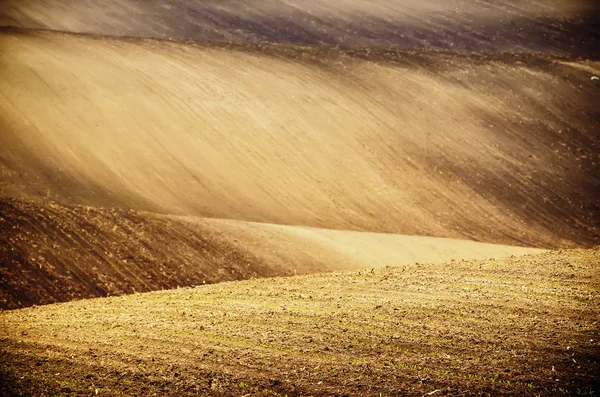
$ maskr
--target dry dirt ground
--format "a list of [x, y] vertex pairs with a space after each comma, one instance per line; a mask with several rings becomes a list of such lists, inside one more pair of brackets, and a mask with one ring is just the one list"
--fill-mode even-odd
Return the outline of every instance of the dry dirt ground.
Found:
[[382, 267], [388, 265], [403, 265], [418, 262], [444, 263], [452, 258], [457, 260], [507, 256], [537, 252], [541, 250], [452, 239], [321, 229], [217, 219], [166, 216], [129, 210], [109, 209], [0, 198], [0, 309], [8, 309], [78, 299], [156, 290], [251, 278]]
[[[373, 395], [598, 395], [598, 338], [600, 211], [600, 79], [599, 3], [586, 0], [424, 0], [164, 0], [0, 0], [0, 57], [0, 309], [112, 295], [134, 294], [0, 312], [0, 395]], [[497, 258], [563, 247], [589, 248], [503, 260]], [[148, 294], [138, 292], [182, 287]], [[305, 275], [343, 270], [355, 272]], [[480, 263], [461, 259], [488, 258]]]
[[118, 36], [150, 37], [179, 40], [186, 39], [235, 43], [252, 43], [263, 42], [320, 45], [325, 44], [352, 47], [375, 47], [449, 50], [454, 51], [538, 52], [587, 56], [600, 54], [599, 14], [600, 6], [596, 0], [425, 0], [214, 0], [192, 1], [170, 0], [0, 0], [0, 25]]
[[8, 30], [0, 34], [0, 116], [0, 188], [8, 195], [27, 195], [86, 205], [128, 208], [162, 213], [336, 229], [469, 239], [494, 243], [543, 247], [590, 246], [600, 241], [599, 119], [600, 83], [590, 77], [600, 74], [598, 61], [558, 58], [546, 55], [421, 53], [367, 50], [343, 51], [325, 47], [255, 46], [202, 46], [147, 40], [114, 39], [48, 32]]
[[598, 61], [542, 55], [419, 52], [280, 45], [205, 45], [6, 29], [0, 37], [0, 125], [0, 190], [2, 214], [0, 302], [3, 308], [241, 279], [411, 263], [480, 258], [532, 252], [520, 247], [559, 247], [592, 246], [600, 241], [599, 180], [598, 83], [589, 77], [600, 73]]
[[568, 250], [509, 259], [412, 265], [351, 272], [246, 281], [49, 305], [0, 313], [1, 362], [0, 392], [4, 395], [104, 395], [353, 396], [446, 396], [501, 395], [522, 396], [597, 395], [600, 376], [600, 330], [599, 321], [600, 249]]

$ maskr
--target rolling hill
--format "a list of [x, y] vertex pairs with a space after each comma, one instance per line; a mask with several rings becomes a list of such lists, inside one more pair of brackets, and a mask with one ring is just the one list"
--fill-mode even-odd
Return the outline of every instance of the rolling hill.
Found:
[[600, 5], [593, 0], [405, 0], [0, 0], [0, 395], [67, 395], [348, 396], [597, 395], [599, 348], [598, 310], [600, 222]]
[[19, 27], [116, 36], [150, 37], [177, 40], [192, 40], [237, 43], [276, 43], [342, 46], [346, 47], [434, 49], [457, 51], [536, 52], [584, 56], [599, 56], [600, 40], [600, 8], [595, 0], [488, 0], [480, 1], [458, 0], [402, 0], [211, 0], [205, 1], [157, 0], [138, 1], [134, 0], [1, 0], [0, 5], [0, 25]]
[[598, 241], [599, 210], [598, 201], [598, 84], [589, 77], [600, 72], [597, 61], [559, 61], [548, 57], [434, 54], [342, 52], [330, 49], [278, 46], [222, 48], [180, 44], [150, 40], [123, 40], [56, 33], [7, 31], [0, 36], [2, 75], [0, 105], [4, 133], [0, 137], [0, 166], [3, 190], [9, 195], [45, 197], [68, 203], [126, 208], [170, 214], [349, 230], [470, 239], [494, 243], [548, 247], [592, 244]]
[[600, 348], [598, 337], [599, 274], [600, 258], [598, 249], [561, 251], [510, 259], [392, 267], [373, 270], [247, 281], [58, 304], [0, 313], [0, 390], [5, 396], [31, 392], [37, 395], [55, 395], [260, 396], [434, 396], [518, 396], [597, 395]]
[[9, 308], [81, 298], [153, 290], [210, 282], [408, 263], [468, 259], [534, 252], [506, 245], [544, 248], [587, 246], [599, 243], [599, 209], [597, 83], [589, 77], [600, 73], [599, 62], [529, 54], [470, 54], [276, 45], [207, 45], [175, 43], [150, 39], [114, 38], [6, 28], [0, 35], [0, 116], [0, 188], [4, 250], [2, 257], [2, 307]]
[[175, 288], [260, 277], [291, 275], [349, 269], [379, 268], [390, 265], [405, 265], [417, 262], [442, 263], [452, 258], [456, 260], [507, 256], [538, 252], [542, 250], [450, 239], [332, 230], [228, 220], [167, 216], [135, 211], [82, 206], [67, 206], [54, 203], [5, 199], [0, 201], [0, 309], [10, 309], [71, 300]]

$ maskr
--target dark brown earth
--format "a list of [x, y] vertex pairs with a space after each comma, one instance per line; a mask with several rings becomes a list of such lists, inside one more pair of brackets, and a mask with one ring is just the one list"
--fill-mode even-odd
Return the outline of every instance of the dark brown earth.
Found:
[[505, 260], [421, 264], [332, 274], [254, 280], [50, 305], [0, 313], [0, 393], [7, 396], [20, 395], [97, 395], [220, 396], [544, 396], [597, 396], [600, 373], [600, 329], [598, 322], [600, 275], [600, 249], [559, 251]]
[[[50, 204], [42, 206], [33, 202], [5, 199], [0, 202], [0, 307], [6, 309], [86, 298], [131, 293], [263, 276], [295, 274], [291, 268], [274, 268], [261, 262], [249, 252], [242, 252], [217, 237], [185, 223], [152, 216], [144, 216], [132, 210], [124, 210]], [[311, 268], [307, 264], [300, 271], [306, 271]]]
[[177, 40], [191, 40], [236, 43], [255, 43], [259, 42], [353, 47], [440, 50], [480, 52], [535, 52], [592, 57], [600, 56], [600, 7], [595, 0], [487, 0], [481, 1], [459, 0], [452, 1], [442, 0], [321, 0], [317, 1], [297, 0], [229, 0], [207, 1], [153, 0], [137, 1], [133, 0], [1, 0], [0, 5], [0, 25], [116, 36], [150, 37]]
[[417, 261], [443, 262], [453, 258], [480, 258], [537, 252], [541, 250], [454, 240], [304, 228], [224, 220], [165, 216], [132, 210], [72, 205], [17, 199], [0, 199], [0, 310], [79, 299], [183, 287], [259, 277], [267, 277], [407, 264]]

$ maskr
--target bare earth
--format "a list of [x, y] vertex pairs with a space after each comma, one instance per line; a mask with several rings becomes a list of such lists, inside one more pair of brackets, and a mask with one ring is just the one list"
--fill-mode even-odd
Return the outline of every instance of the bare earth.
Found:
[[130, 293], [260, 277], [303, 274], [348, 269], [359, 269], [427, 262], [441, 263], [451, 260], [503, 257], [543, 251], [538, 249], [489, 244], [465, 240], [347, 231], [203, 218], [166, 216], [127, 210], [62, 205], [55, 203], [39, 203], [13, 199], [0, 202], [0, 308], [7, 309], [78, 299]]
[[600, 4], [591, 0], [0, 0], [0, 396], [130, 395], [135, 396], [597, 396], [600, 392], [600, 111]]
[[598, 395], [600, 332], [598, 321], [600, 277], [600, 253], [599, 249], [552, 252], [512, 259], [411, 265], [362, 271], [237, 282], [36, 307], [0, 313], [1, 363], [0, 392], [4, 395], [91, 395], [98, 391], [98, 395], [331, 396], [422, 396], [435, 391], [437, 396], [508, 395], [515, 396]]
[[150, 37], [175, 40], [192, 40], [234, 43], [279, 43], [321, 45], [325, 44], [348, 47], [391, 48], [462, 51], [535, 52], [582, 56], [600, 55], [600, 37], [598, 30], [600, 7], [597, 1], [591, 0], [451, 0], [209, 0], [197, 1], [165, 0], [0, 0], [0, 25], [116, 36]]
[[110, 39], [46, 32], [8, 31], [0, 35], [0, 67], [5, 78], [0, 80], [0, 110], [3, 132], [0, 136], [0, 186], [11, 195], [23, 195], [96, 206], [128, 208], [162, 213], [336, 229], [455, 238], [547, 248], [592, 245], [600, 241], [599, 119], [596, 103], [600, 102], [599, 83], [589, 77], [600, 72], [599, 62], [541, 56], [373, 52], [279, 46], [208, 47], [147, 40]]
[[5, 79], [0, 80], [0, 110], [3, 129], [0, 135], [1, 257], [0, 306], [6, 308], [241, 279], [402, 264], [497, 257], [534, 251], [523, 247], [543, 248], [589, 246], [599, 243], [598, 115], [594, 107], [599, 85], [588, 76], [600, 73], [598, 61], [517, 54], [451, 54], [268, 45], [200, 45], [10, 29], [0, 33], [0, 66]]

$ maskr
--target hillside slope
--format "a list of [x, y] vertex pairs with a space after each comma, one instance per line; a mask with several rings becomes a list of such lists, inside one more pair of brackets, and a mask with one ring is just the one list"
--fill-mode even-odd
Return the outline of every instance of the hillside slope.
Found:
[[53, 33], [6, 30], [0, 36], [0, 118], [0, 188], [6, 196], [44, 197], [68, 203], [127, 208], [172, 214], [362, 231], [470, 239], [496, 243], [550, 247], [594, 244], [599, 241], [600, 208], [598, 157], [600, 151], [598, 83], [589, 77], [600, 72], [599, 63], [582, 60], [569, 62], [542, 56], [423, 54], [368, 50], [347, 52], [322, 47], [306, 48], [283, 46], [198, 46], [148, 40], [124, 40]]
[[261, 42], [303, 44], [326, 44], [353, 47], [379, 47], [467, 51], [538, 52], [591, 56], [600, 55], [600, 6], [595, 0], [485, 0], [481, 1], [459, 0], [402, 0], [220, 0], [216, 1], [144, 0], [0, 0], [0, 25], [95, 34], [241, 43]]
[[0, 310], [79, 299], [157, 290], [252, 278], [322, 272], [335, 270], [373, 268], [419, 262], [446, 262], [453, 258], [457, 260], [507, 256], [539, 252], [535, 249], [504, 246], [448, 239], [330, 230], [252, 223], [242, 221], [163, 216], [135, 211], [42, 203], [10, 199], [0, 199]]
[[598, 317], [600, 278], [600, 253], [599, 249], [554, 252], [500, 261], [458, 262], [436, 265], [413, 265], [366, 271], [256, 280], [67, 303], [0, 313], [0, 393], [7, 396], [26, 394], [110, 395], [303, 396], [421, 396], [434, 394], [440, 396], [520, 396], [597, 395], [600, 353]]

